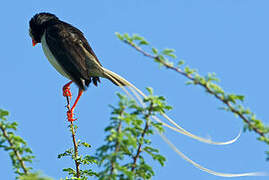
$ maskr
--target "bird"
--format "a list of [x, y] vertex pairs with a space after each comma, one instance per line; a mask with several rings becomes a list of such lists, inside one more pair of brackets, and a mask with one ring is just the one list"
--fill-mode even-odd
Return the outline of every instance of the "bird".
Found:
[[[145, 94], [131, 83], [116, 73], [103, 67], [83, 34], [80, 30], [68, 23], [60, 20], [56, 15], [46, 12], [42, 12], [34, 15], [29, 22], [29, 34], [32, 39], [32, 45], [34, 46], [39, 43], [41, 43], [45, 55], [53, 67], [63, 76], [70, 80], [68, 83], [63, 86], [63, 96], [67, 97], [71, 97], [70, 85], [74, 82], [79, 87], [78, 95], [71, 109], [67, 111], [67, 120], [71, 122], [77, 120], [73, 118], [74, 113], [73, 112], [83, 92], [87, 90], [88, 86], [92, 83], [96, 86], [100, 83], [100, 77], [108, 79], [114, 84], [121, 87], [126, 86], [135, 91], [134, 94], [138, 93], [140, 95], [145, 98]], [[172, 127], [163, 122], [155, 116], [152, 117], [153, 119], [169, 128], [187, 136], [205, 143], [222, 145], [225, 144], [230, 144], [234, 142], [239, 138], [240, 134], [232, 140], [227, 142], [216, 142], [191, 134], [177, 124], [164, 113], [159, 114], [172, 123], [176, 127]], [[261, 173], [255, 173], [229, 174], [216, 172], [206, 168], [194, 162], [183, 154], [163, 135], [161, 135], [164, 141], [181, 157], [196, 167], [206, 172], [217, 176], [228, 177], [253, 176], [264, 175]]]
[[70, 84], [75, 83], [79, 89], [77, 97], [72, 107], [67, 112], [67, 117], [68, 121], [74, 121], [73, 112], [83, 92], [87, 90], [88, 86], [92, 83], [96, 86], [100, 83], [100, 77], [108, 79], [114, 84], [118, 86], [124, 86], [129, 85], [129, 82], [117, 74], [103, 67], [88, 42], [83, 33], [79, 29], [68, 23], [61, 20], [54, 14], [46, 12], [42, 12], [34, 15], [29, 22], [29, 34], [32, 40], [32, 45], [34, 46], [39, 43], [42, 43], [42, 48], [46, 57], [52, 66], [63, 76], [71, 81], [63, 86], [63, 96], [72, 98], [72, 95], [70, 89]]

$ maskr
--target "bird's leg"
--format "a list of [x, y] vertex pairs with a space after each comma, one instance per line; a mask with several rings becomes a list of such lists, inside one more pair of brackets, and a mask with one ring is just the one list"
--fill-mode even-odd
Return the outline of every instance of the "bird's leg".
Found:
[[78, 102], [78, 101], [80, 98], [83, 92], [84, 91], [80, 89], [78, 93], [78, 95], [71, 109], [67, 111], [67, 115], [68, 121], [71, 121], [69, 122], [74, 121], [78, 119], [73, 119], [74, 112], [73, 114], [74, 109]]
[[71, 100], [72, 96], [70, 89], [70, 86], [72, 82], [71, 80], [70, 82], [63, 86], [63, 96], [66, 97], [70, 97]]

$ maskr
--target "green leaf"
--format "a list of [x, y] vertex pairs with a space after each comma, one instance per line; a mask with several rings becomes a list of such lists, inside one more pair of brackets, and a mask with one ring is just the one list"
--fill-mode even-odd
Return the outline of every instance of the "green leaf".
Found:
[[175, 59], [176, 57], [175, 53], [174, 55], [175, 50], [173, 49], [165, 49], [162, 51], [162, 55], [163, 54], [167, 56], [169, 56]]
[[63, 170], [64, 172], [68, 172], [69, 175], [73, 175], [77, 173], [76, 172], [74, 169], [70, 168], [64, 168]]
[[80, 143], [85, 147], [88, 148], [92, 147], [91, 146], [91, 145], [85, 142]]
[[172, 53], [176, 51], [173, 49], [165, 49], [161, 52], [166, 55]]
[[240, 95], [230, 94], [228, 94], [226, 98], [227, 101], [230, 101], [235, 104], [236, 102], [236, 100], [244, 101], [244, 96]]
[[124, 33], [123, 36], [126, 40], [130, 41], [131, 39], [128, 33]]
[[167, 54], [167, 56], [169, 56], [174, 59], [176, 59], [178, 57], [174, 54]]
[[41, 174], [37, 172], [38, 173], [32, 173], [25, 175], [20, 176], [19, 179], [20, 180], [54, 180], [51, 178], [47, 177], [43, 177]]
[[164, 166], [164, 162], [166, 161], [166, 158], [163, 156], [159, 154], [155, 155], [154, 154], [154, 159], [158, 161], [161, 165], [162, 166]]
[[119, 39], [122, 41], [124, 40], [124, 38], [120, 33], [116, 32], [115, 33], [115, 34], [118, 38]]
[[149, 43], [145, 40], [141, 40], [138, 45], [149, 45]]
[[154, 55], [158, 55], [158, 50], [156, 48], [152, 48], [152, 53], [153, 51]]
[[133, 34], [132, 39], [135, 40], [141, 41], [145, 39], [137, 34]]
[[6, 120], [6, 116], [10, 115], [9, 114], [9, 112], [4, 110], [0, 109], [0, 119], [5, 120]]
[[184, 65], [185, 62], [182, 60], [180, 60], [177, 65], [179, 67], [183, 65]]
[[237, 95], [237, 99], [243, 102], [245, 98], [245, 96], [241, 95]]
[[146, 88], [146, 89], [151, 96], [153, 93], [153, 88], [149, 87]]

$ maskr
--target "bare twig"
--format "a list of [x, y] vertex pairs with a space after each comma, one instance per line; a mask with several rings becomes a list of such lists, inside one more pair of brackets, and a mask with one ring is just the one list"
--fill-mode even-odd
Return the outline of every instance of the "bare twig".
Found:
[[[219, 100], [225, 104], [230, 110], [232, 112], [239, 116], [246, 124], [258, 134], [263, 137], [265, 137], [265, 136], [264, 132], [263, 132], [249, 121], [248, 118], [241, 113], [235, 108], [231, 105], [231, 103], [226, 100], [221, 96], [220, 95], [213, 92], [207, 84], [203, 84], [200, 82], [198, 82], [198, 86], [199, 85], [206, 89], [207, 92], [213, 95]], [[138, 46], [133, 43], [126, 40], [123, 41], [128, 44], [139, 52], [143, 54], [145, 56], [155, 60], [162, 64], [167, 68], [175, 71], [186, 77], [190, 80], [194, 81], [195, 80], [193, 76], [192, 75], [185, 72], [182, 69], [175, 67], [172, 65], [166, 62], [161, 60], [159, 56], [156, 56], [148, 53], [143, 50]]]
[[[76, 169], [76, 177], [78, 178], [80, 177], [80, 173], [79, 166], [80, 164], [77, 159], [78, 157], [78, 147], [75, 137], [75, 132], [74, 128], [73, 121], [70, 121], [70, 125], [72, 136], [73, 143], [74, 147], [75, 158], [74, 158]], [[68, 96], [66, 96], [67, 101], [67, 105], [66, 106], [69, 112], [70, 111], [71, 111], [70, 105], [70, 101]]]

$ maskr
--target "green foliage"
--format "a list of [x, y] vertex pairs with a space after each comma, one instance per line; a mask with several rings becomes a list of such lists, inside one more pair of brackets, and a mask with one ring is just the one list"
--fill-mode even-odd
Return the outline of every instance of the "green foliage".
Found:
[[52, 180], [52, 178], [47, 177], [43, 177], [39, 174], [41, 173], [31, 173], [29, 174], [20, 176], [19, 179], [20, 180]]
[[21, 137], [15, 134], [16, 129], [17, 131], [18, 123], [16, 122], [9, 122], [7, 119], [8, 114], [9, 116], [9, 112], [4, 110], [0, 109], [0, 148], [1, 148], [5, 151], [9, 152], [9, 155], [11, 159], [14, 172], [17, 176], [17, 179], [24, 180], [51, 180], [50, 178], [46, 177], [42, 177], [39, 173], [35, 172], [36, 173], [32, 173], [29, 171], [33, 168], [29, 166], [32, 162], [32, 161], [35, 157], [32, 155], [32, 151], [27, 145], [26, 141]]
[[163, 66], [164, 64], [168, 64], [171, 66], [173, 66], [173, 62], [168, 59], [169, 58], [175, 59], [177, 58], [175, 54], [174, 53], [175, 51], [176, 50], [167, 48], [162, 50], [159, 54], [159, 52], [156, 48], [152, 47], [151, 50], [154, 55], [150, 55], [150, 54], [144, 52], [140, 47], [142, 45], [149, 45], [149, 42], [145, 40], [145, 38], [140, 36], [136, 34], [133, 34], [131, 37], [129, 34], [125, 33], [122, 35], [121, 34], [117, 32], [116, 35], [120, 40], [134, 47], [139, 51], [143, 53], [145, 56], [149, 56], [159, 63], [160, 66]]
[[117, 37], [121, 40], [126, 41], [132, 44], [135, 43], [136, 43], [141, 46], [142, 45], [149, 45], [149, 43], [142, 37], [136, 34], [131, 35], [133, 36], [128, 36], [130, 35], [126, 33], [122, 35], [117, 32], [115, 33]]
[[[184, 61], [180, 60], [176, 63], [177, 66], [172, 65], [174, 64], [171, 60], [177, 59], [173, 49], [163, 49], [160, 54], [157, 48], [151, 47], [152, 54], [142, 49], [140, 45], [139, 41], [144, 39], [143, 37], [139, 37], [138, 41], [136, 42], [133, 37], [125, 33], [124, 35], [117, 33], [117, 37], [122, 41], [126, 43], [145, 56], [151, 58], [160, 65], [158, 66], [163, 66], [178, 73], [179, 74], [184, 76], [189, 80], [185, 83], [188, 85], [197, 85], [202, 87], [206, 92], [210, 94], [217, 99], [221, 101], [224, 105], [224, 107], [220, 108], [233, 113], [238, 117], [242, 119], [244, 123], [244, 130], [253, 131], [259, 135], [258, 140], [264, 142], [269, 145], [269, 127], [264, 125], [261, 120], [257, 119], [255, 114], [248, 109], [250, 108], [245, 108], [243, 104], [245, 98], [243, 95], [233, 94], [226, 93], [217, 83], [219, 80], [214, 73], [210, 73], [205, 76], [201, 76], [196, 70], [184, 65]], [[267, 151], [268, 158], [269, 160], [269, 151]], [[173, 58], [170, 60], [169, 58]], [[146, 44], [149, 45], [149, 43]]]
[[[72, 134], [74, 147], [68, 149], [64, 152], [58, 155], [58, 158], [68, 157], [75, 162], [75, 168], [67, 167], [62, 170], [69, 175], [64, 180], [87, 180], [89, 177], [104, 180], [109, 179], [114, 180], [118, 179], [122, 180], [151, 179], [155, 174], [150, 164], [148, 164], [148, 159], [151, 158], [163, 166], [166, 160], [164, 156], [160, 154], [159, 150], [152, 145], [151, 138], [156, 132], [163, 133], [164, 131], [162, 124], [151, 121], [150, 117], [172, 109], [172, 107], [166, 104], [164, 96], [154, 96], [152, 88], [147, 88], [149, 95], [142, 100], [146, 105], [142, 107], [137, 105], [135, 101], [129, 99], [125, 96], [121, 94], [117, 94], [119, 101], [116, 107], [111, 105], [112, 111], [112, 115], [110, 123], [105, 129], [106, 136], [105, 140], [105, 144], [98, 148], [94, 156], [87, 154], [81, 154], [81, 149], [85, 149], [84, 153], [92, 147], [86, 142], [76, 141], [75, 136], [77, 129], [77, 125], [70, 124], [69, 129]], [[264, 142], [269, 145], [269, 127], [264, 125], [249, 108], [245, 108], [243, 104], [246, 97], [242, 95], [231, 93], [227, 93], [217, 84], [219, 80], [214, 73], [209, 73], [205, 76], [200, 75], [198, 71], [187, 66], [183, 60], [179, 60], [174, 67], [174, 60], [177, 58], [175, 54], [175, 50], [166, 48], [162, 50], [150, 46], [149, 42], [142, 37], [136, 34], [130, 35], [126, 33], [122, 34], [116, 33], [117, 37], [122, 41], [128, 44], [139, 52], [157, 62], [160, 67], [165, 67], [176, 72], [186, 77], [188, 80], [185, 84], [203, 87], [202, 88], [208, 93], [217, 99], [221, 101], [224, 106], [220, 108], [230, 112], [243, 120], [245, 124], [244, 130], [253, 131], [259, 135], [258, 140]], [[38, 173], [29, 172], [32, 168], [28, 166], [32, 161], [34, 157], [31, 150], [23, 139], [19, 136], [15, 134], [18, 124], [15, 122], [7, 122], [8, 111], [0, 110], [0, 146], [4, 151], [8, 151], [13, 165], [14, 172], [19, 180], [50, 180], [50, 178], [43, 177]], [[99, 167], [98, 173], [92, 170], [95, 167]], [[147, 48], [150, 52], [145, 51], [140, 47]], [[269, 150], [267, 153], [267, 160], [269, 160]]]
[[3, 148], [4, 150], [9, 152], [9, 155], [12, 161], [13, 168], [15, 174], [20, 175], [29, 174], [30, 169], [33, 169], [30, 167], [26, 167], [25, 163], [28, 162], [28, 163], [32, 163], [32, 159], [35, 157], [32, 155], [32, 150], [28, 147], [26, 142], [19, 136], [14, 133], [17, 129], [18, 124], [15, 122], [8, 122], [7, 120], [7, 116], [9, 115], [8, 111], [2, 110], [0, 108], [0, 148]]
[[150, 116], [158, 112], [163, 112], [172, 108], [165, 103], [165, 98], [161, 96], [153, 96], [153, 90], [148, 87], [149, 96], [143, 100], [148, 105], [145, 107], [140, 107], [135, 102], [120, 94], [117, 94], [120, 100], [117, 107], [111, 106], [112, 110], [112, 115], [110, 124], [106, 127], [105, 131], [107, 135], [105, 139], [106, 144], [97, 149], [96, 157], [99, 165], [102, 169], [99, 173], [99, 179], [103, 180], [106, 179], [150, 179], [154, 174], [152, 167], [145, 161], [146, 157], [150, 157], [158, 162], [163, 166], [165, 161], [165, 157], [159, 154], [159, 150], [152, 146], [150, 136], [153, 136], [155, 130], [162, 132], [164, 131], [162, 125], [151, 121]]
[[[68, 173], [68, 176], [64, 179], [78, 179], [85, 180], [92, 176], [102, 180], [105, 179], [150, 179], [154, 174], [152, 167], [148, 164], [145, 159], [150, 157], [158, 162], [163, 166], [166, 158], [160, 154], [158, 149], [154, 148], [151, 144], [150, 136], [154, 135], [154, 129], [160, 132], [160, 133], [164, 131], [162, 125], [158, 123], [150, 121], [150, 116], [156, 113], [162, 113], [172, 108], [167, 105], [163, 96], [154, 96], [152, 88], [147, 88], [149, 95], [144, 99], [145, 107], [138, 106], [135, 101], [131, 100], [124, 96], [118, 93], [119, 100], [118, 107], [110, 106], [113, 110], [110, 124], [104, 129], [107, 134], [105, 140], [106, 144], [97, 149], [95, 157], [88, 155], [82, 155], [76, 152], [75, 148], [68, 148], [65, 152], [58, 155], [58, 158], [67, 157], [71, 158], [75, 163], [77, 168], [75, 169], [69, 167], [62, 170]], [[82, 147], [88, 149], [92, 147], [88, 143], [79, 141], [75, 145], [79, 152]], [[98, 164], [101, 170], [97, 173], [92, 170], [94, 164]], [[72, 124], [69, 127], [72, 134], [76, 132], [78, 128]], [[79, 168], [79, 174], [77, 171]]]
[[[58, 158], [60, 159], [64, 157], [68, 157], [72, 159], [72, 160], [76, 160], [78, 162], [80, 169], [79, 168], [80, 176], [79, 178], [75, 177], [77, 176], [77, 173], [75, 169], [71, 168], [64, 168], [63, 171], [68, 173], [69, 177], [66, 177], [65, 180], [69, 180], [73, 179], [80, 180], [87, 180], [89, 176], [90, 177], [94, 176], [98, 176], [98, 174], [91, 169], [93, 165], [97, 163], [95, 157], [88, 155], [82, 155], [76, 156], [73, 148], [68, 148], [64, 153], [58, 154]], [[85, 150], [89, 150], [91, 147], [91, 145], [85, 142], [82, 142], [79, 140], [78, 139], [77, 146], [80, 150], [81, 148], [85, 148]]]
[[[80, 152], [81, 147], [88, 149], [92, 147], [88, 143], [79, 141], [76, 143], [73, 138], [74, 147], [68, 149], [63, 153], [58, 155], [58, 158], [68, 157], [75, 161], [76, 169], [71, 168], [69, 167], [62, 170], [68, 173], [68, 177], [64, 179], [78, 179], [85, 180], [89, 177], [93, 176], [101, 180], [108, 179], [150, 179], [154, 174], [152, 167], [148, 164], [145, 159], [150, 157], [158, 162], [163, 166], [166, 158], [160, 154], [158, 149], [154, 148], [151, 144], [150, 136], [154, 135], [154, 129], [160, 133], [164, 131], [162, 126], [160, 123], [152, 122], [149, 116], [164, 112], [172, 107], [167, 105], [163, 96], [154, 96], [152, 88], [147, 88], [149, 95], [143, 100], [146, 105], [145, 107], [138, 106], [134, 100], [130, 100], [126, 97], [118, 93], [119, 100], [118, 107], [110, 106], [113, 109], [110, 124], [104, 129], [107, 134], [104, 145], [97, 149], [95, 157], [88, 155], [81, 155]], [[69, 127], [73, 137], [74, 137], [78, 127], [72, 124]], [[95, 172], [91, 169], [96, 163], [100, 168], [100, 172]], [[125, 38], [130, 38], [126, 35], [124, 35]], [[139, 39], [136, 35], [134, 39]]]

